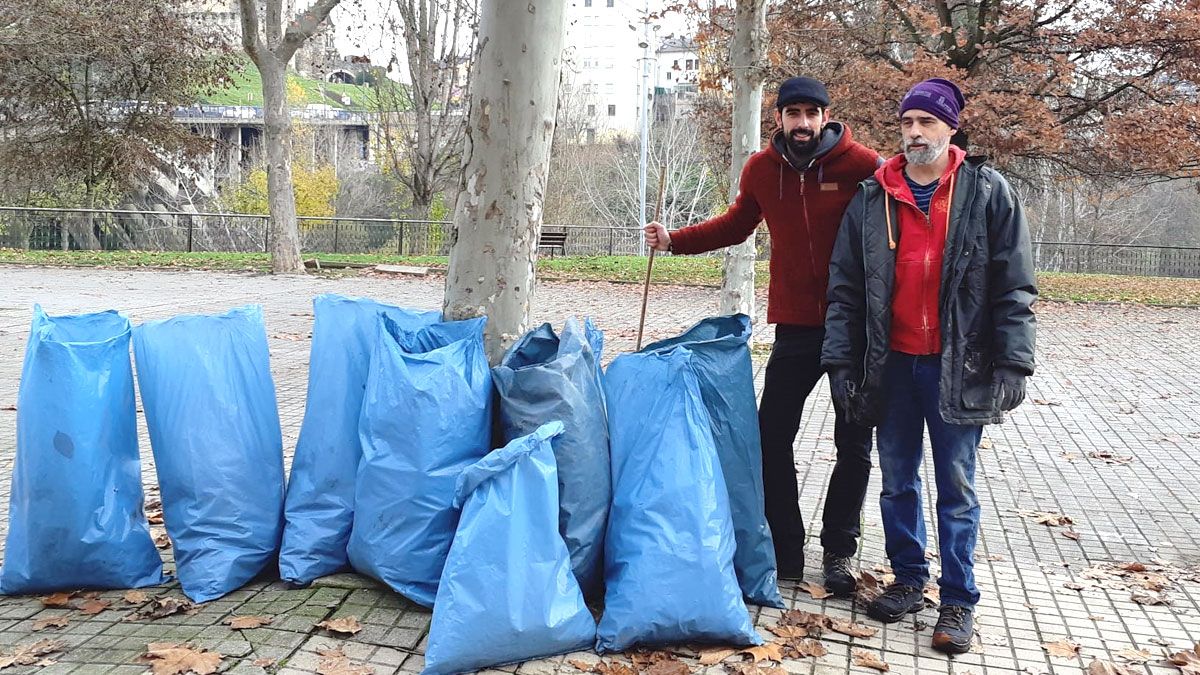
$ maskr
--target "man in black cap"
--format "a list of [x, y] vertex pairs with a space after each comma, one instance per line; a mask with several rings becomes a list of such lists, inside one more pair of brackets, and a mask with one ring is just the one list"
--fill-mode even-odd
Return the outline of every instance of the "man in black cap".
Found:
[[[724, 215], [669, 233], [656, 221], [645, 227], [646, 243], [657, 250], [686, 254], [702, 253], [743, 242], [754, 233], [760, 221], [765, 220], [771, 236], [770, 280], [767, 321], [776, 324], [775, 340], [767, 368], [758, 418], [762, 440], [766, 516], [774, 539], [779, 575], [783, 580], [803, 577], [805, 530], [799, 506], [793, 446], [806, 399], [822, 376], [820, 356], [824, 332], [829, 260], [841, 218], [860, 181], [870, 177], [882, 160], [876, 152], [852, 140], [848, 126], [830, 119], [828, 94], [823, 83], [809, 77], [794, 77], [781, 83], [776, 101], [777, 130], [768, 146], [750, 157], [741, 172], [738, 197]], [[857, 550], [861, 511], [870, 472], [871, 430], [850, 424], [841, 409], [836, 409], [835, 436], [837, 458], [825, 501], [821, 539], [824, 550], [823, 567], [826, 588], [837, 594], [851, 594], [857, 586], [850, 562]]]

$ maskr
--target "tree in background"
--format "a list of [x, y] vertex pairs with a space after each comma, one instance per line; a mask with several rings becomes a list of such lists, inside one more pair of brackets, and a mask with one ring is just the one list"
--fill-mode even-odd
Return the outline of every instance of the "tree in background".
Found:
[[[116, 3], [99, 0], [16, 0], [0, 4], [0, 180], [3, 193], [23, 201], [92, 208], [108, 205], [145, 176], [167, 165], [188, 161], [210, 150], [212, 144], [173, 120], [172, 111], [222, 83], [231, 64], [217, 37], [205, 32], [160, 0], [126, 0]], [[80, 218], [61, 236], [61, 247], [96, 248], [101, 244], [90, 218]]]
[[321, 25], [340, 0], [316, 0], [307, 9], [288, 19], [285, 28], [283, 0], [239, 0], [243, 47], [260, 72], [262, 84], [270, 219], [272, 273], [303, 273], [292, 173], [292, 126], [288, 103], [287, 84], [287, 64], [303, 44], [321, 30]]

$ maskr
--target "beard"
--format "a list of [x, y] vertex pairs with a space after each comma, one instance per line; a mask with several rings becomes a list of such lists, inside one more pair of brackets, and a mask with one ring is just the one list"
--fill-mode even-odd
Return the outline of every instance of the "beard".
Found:
[[786, 136], [786, 141], [789, 148], [793, 154], [801, 156], [811, 154], [816, 148], [819, 142], [819, 131], [815, 132], [811, 130], [799, 129], [795, 129]]
[[[908, 163], [916, 165], [926, 165], [934, 163], [946, 150], [950, 142], [950, 138], [944, 138], [939, 141], [933, 142], [926, 141], [922, 136], [911, 140], [903, 139], [903, 150]], [[925, 147], [913, 148], [912, 145], [922, 145]]]

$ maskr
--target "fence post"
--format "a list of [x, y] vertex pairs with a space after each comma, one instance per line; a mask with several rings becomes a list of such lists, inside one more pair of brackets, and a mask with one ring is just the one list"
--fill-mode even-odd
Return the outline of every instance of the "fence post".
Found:
[[193, 252], [193, 240], [194, 218], [189, 216], [188, 220], [187, 241], [187, 252], [189, 253]]
[[608, 255], [613, 256], [615, 251], [614, 244], [614, 228], [610, 226], [608, 229]]
[[260, 221], [264, 224], [263, 251], [265, 253], [269, 253], [270, 231], [270, 218], [261, 218]]
[[397, 256], [403, 256], [403, 248], [405, 227], [406, 223], [400, 222], [397, 235]]
[[334, 230], [333, 249], [333, 253], [338, 253], [339, 245], [339, 227], [340, 221], [335, 219], [334, 222]]

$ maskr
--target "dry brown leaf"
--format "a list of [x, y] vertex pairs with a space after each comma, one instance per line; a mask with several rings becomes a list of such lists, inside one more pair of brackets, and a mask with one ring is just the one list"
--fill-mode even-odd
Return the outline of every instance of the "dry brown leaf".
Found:
[[167, 533], [163, 532], [154, 537], [154, 543], [156, 547], [161, 550], [171, 548], [172, 544], [170, 537]]
[[783, 638], [804, 638], [809, 637], [809, 629], [804, 626], [784, 625], [768, 626], [767, 630], [776, 635]]
[[68, 616], [64, 615], [44, 618], [34, 621], [32, 625], [32, 630], [36, 632], [50, 628], [62, 628], [67, 626], [70, 620]]
[[1024, 517], [1033, 519], [1036, 523], [1054, 527], [1072, 525], [1074, 521], [1068, 516], [1054, 512], [1028, 511], [1019, 511], [1018, 514]]
[[730, 657], [739, 652], [740, 650], [720, 647], [710, 647], [701, 649], [699, 653], [699, 663], [706, 666], [718, 664]]
[[1138, 562], [1130, 562], [1122, 565], [1118, 568], [1126, 572], [1141, 573], [1147, 571], [1147, 567], [1142, 563]]
[[184, 675], [188, 673], [199, 675], [210, 675], [217, 672], [223, 658], [221, 654], [203, 649], [194, 650], [187, 645], [164, 643], [151, 643], [139, 661], [150, 664], [154, 675]]
[[1111, 451], [1104, 450], [1100, 451], [1089, 451], [1086, 455], [1090, 458], [1102, 460], [1108, 464], [1122, 465], [1131, 463], [1134, 458], [1130, 456], [1117, 455]]
[[316, 627], [325, 629], [331, 632], [348, 635], [353, 635], [361, 631], [363, 627], [356, 616], [347, 616], [340, 618], [327, 620], [317, 623]]
[[862, 667], [871, 668], [882, 672], [886, 672], [890, 670], [890, 666], [880, 659], [878, 655], [870, 651], [856, 649], [852, 651], [854, 665]]
[[1171, 604], [1170, 598], [1164, 593], [1158, 593], [1142, 590], [1134, 590], [1131, 595], [1131, 600], [1140, 604], [1149, 606], [1160, 605], [1167, 605]]
[[1187, 650], [1175, 653], [1168, 656], [1168, 662], [1175, 666], [1185, 675], [1200, 675], [1200, 642], [1197, 642], [1192, 650]]
[[747, 662], [745, 663], [731, 663], [725, 665], [726, 671], [732, 675], [787, 675], [787, 671], [779, 667], [762, 667], [754, 663]]
[[784, 658], [783, 650], [785, 645], [775, 642], [769, 642], [762, 645], [744, 649], [740, 653], [749, 656], [753, 663], [757, 663], [768, 660], [773, 661], [782, 661]]
[[1149, 650], [1141, 650], [1130, 648], [1125, 648], [1115, 654], [1118, 658], [1129, 663], [1138, 664], [1143, 664], [1148, 662], [1154, 657]]
[[274, 618], [267, 616], [235, 616], [223, 622], [233, 630], [255, 629], [271, 623]]
[[803, 582], [798, 584], [798, 588], [808, 593], [813, 599], [818, 600], [824, 599], [833, 596], [824, 586], [811, 582]]
[[1069, 539], [1077, 541], [1080, 539], [1080, 534], [1073, 529], [1062, 530], [1062, 536]]
[[148, 601], [148, 596], [145, 592], [136, 590], [128, 590], [123, 596], [124, 603], [125, 602], [132, 605], [142, 604]]
[[800, 640], [789, 641], [788, 646], [791, 651], [795, 653], [795, 658], [812, 657], [820, 658], [826, 655], [828, 651], [821, 643], [810, 639]]
[[1093, 658], [1087, 669], [1087, 675], [1135, 675], [1132, 670], [1124, 666]]
[[159, 619], [179, 613], [195, 611], [195, 607], [190, 601], [171, 597], [157, 598], [149, 605], [140, 609], [129, 618], [136, 620], [144, 619], [153, 620]]
[[1067, 639], [1063, 639], [1052, 642], [1047, 642], [1042, 644], [1043, 649], [1052, 657], [1071, 659], [1075, 658], [1079, 653], [1080, 649], [1080, 645]]
[[599, 675], [638, 675], [636, 670], [628, 665], [617, 662], [606, 662], [602, 661], [593, 666], [593, 671]]
[[852, 622], [844, 619], [830, 619], [827, 626], [832, 630], [839, 633], [853, 637], [864, 638], [872, 637], [878, 632], [877, 628], [870, 627]]
[[686, 664], [676, 659], [668, 659], [659, 661], [640, 671], [641, 675], [689, 675], [692, 671]]
[[802, 626], [810, 628], [816, 627], [821, 628], [826, 626], [828, 621], [828, 617], [822, 614], [813, 613], [802, 610], [790, 610], [783, 613], [778, 625]]
[[157, 509], [155, 510], [148, 510], [146, 513], [148, 523], [152, 525], [160, 525], [164, 524], [164, 519], [162, 509]]
[[65, 643], [59, 640], [43, 639], [31, 644], [17, 646], [10, 652], [0, 653], [0, 670], [13, 666], [36, 665], [41, 661], [49, 661], [41, 657], [64, 650]]
[[111, 604], [111, 602], [107, 600], [97, 599], [89, 599], [82, 604], [79, 608], [80, 612], [87, 615], [96, 615], [108, 608]]
[[566, 662], [576, 669], [582, 672], [591, 672], [595, 669], [595, 664], [575, 659], [573, 659]]
[[353, 661], [339, 648], [319, 651], [320, 658], [316, 671], [318, 675], [375, 675], [374, 669], [362, 663]]
[[78, 592], [59, 592], [40, 598], [43, 606], [49, 608], [67, 608], [72, 606], [70, 601], [78, 595]]

